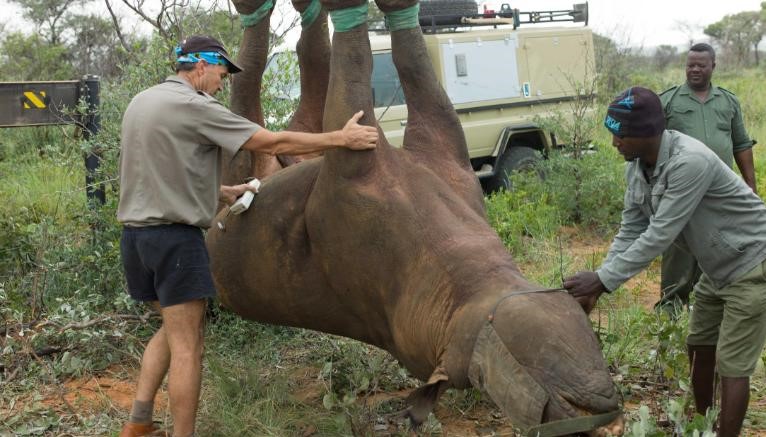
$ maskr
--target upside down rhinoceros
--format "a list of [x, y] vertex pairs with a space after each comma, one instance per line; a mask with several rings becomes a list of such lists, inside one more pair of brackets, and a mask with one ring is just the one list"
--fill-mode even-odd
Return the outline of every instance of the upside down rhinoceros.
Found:
[[[563, 292], [535, 292], [543, 287], [526, 280], [487, 221], [480, 186], [469, 162], [465, 140], [454, 108], [434, 76], [419, 26], [399, 16], [400, 29], [391, 31], [393, 57], [409, 109], [403, 148], [393, 148], [382, 134], [375, 151], [356, 152], [339, 149], [286, 168], [266, 178], [252, 207], [244, 215], [226, 217], [223, 210], [216, 220], [226, 222], [223, 230], [214, 226], [207, 236], [213, 272], [222, 303], [243, 317], [257, 321], [312, 329], [353, 338], [387, 350], [425, 384], [410, 395], [410, 416], [415, 425], [424, 420], [445, 388], [477, 386], [485, 390], [515, 424], [523, 429], [541, 423], [582, 416], [598, 416], [618, 410], [618, 398], [588, 318], [575, 300]], [[371, 89], [371, 52], [365, 23], [335, 32], [330, 46], [325, 11], [317, 11], [317, 1], [293, 0], [296, 9], [317, 19], [305, 21], [297, 51], [301, 68], [302, 101], [290, 127], [310, 131], [339, 129], [356, 110], [366, 111], [361, 123], [375, 126]], [[269, 25], [262, 22], [246, 28], [239, 60], [245, 69], [233, 86], [234, 109], [262, 123], [258, 95]], [[387, 14], [408, 14], [416, 5], [416, 0], [377, 0], [378, 7]], [[240, 14], [251, 16], [271, 8], [264, 0], [234, 1]], [[358, 11], [361, 0], [321, 0], [327, 11]], [[262, 177], [281, 167], [274, 158], [256, 156], [253, 167]], [[238, 157], [228, 176], [231, 181], [250, 171], [250, 163]]]

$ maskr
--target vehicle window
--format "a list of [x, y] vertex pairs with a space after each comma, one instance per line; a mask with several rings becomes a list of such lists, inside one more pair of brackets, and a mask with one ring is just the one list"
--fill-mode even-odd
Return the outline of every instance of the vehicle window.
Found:
[[[295, 51], [273, 53], [266, 66], [264, 74], [264, 89], [267, 95], [281, 99], [296, 100], [300, 95], [300, 87], [299, 70]], [[393, 61], [392, 56], [389, 52], [373, 54], [373, 68], [371, 82], [373, 90], [375, 107], [385, 107], [405, 104], [403, 91]]]
[[374, 107], [385, 107], [404, 104], [405, 100], [397, 72], [394, 65], [391, 53], [379, 53], [373, 55], [372, 85], [374, 98]]
[[298, 62], [296, 53], [292, 51], [287, 51], [283, 52], [276, 52], [270, 57], [265, 68], [263, 77], [265, 96], [288, 100], [297, 100], [300, 96], [300, 77]]

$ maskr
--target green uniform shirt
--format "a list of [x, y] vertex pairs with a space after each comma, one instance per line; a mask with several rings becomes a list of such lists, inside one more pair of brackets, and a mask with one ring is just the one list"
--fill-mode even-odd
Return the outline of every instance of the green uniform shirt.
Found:
[[707, 100], [703, 103], [699, 101], [693, 91], [685, 84], [667, 90], [660, 95], [666, 118], [666, 129], [677, 130], [695, 138], [713, 150], [720, 159], [731, 168], [733, 164], [733, 155], [741, 151], [751, 148], [754, 143], [749, 137], [744, 125], [740, 104], [734, 94], [724, 89], [711, 85]]
[[613, 290], [648, 266], [652, 260], [663, 253], [676, 239], [692, 253], [715, 286], [721, 288], [745, 275], [766, 258], [766, 205], [746, 184], [709, 149], [702, 143], [677, 131], [666, 130], [663, 134], [655, 168], [649, 168], [639, 159], [629, 162], [626, 167], [627, 188], [625, 194], [621, 225], [604, 262], [597, 273], [601, 281], [608, 290]]
[[126, 226], [138, 227], [176, 223], [208, 228], [213, 220], [217, 205], [221, 180], [222, 147], [234, 154], [259, 129], [258, 125], [231, 112], [210, 95], [194, 90], [190, 84], [177, 76], [170, 76], [167, 80], [136, 95], [129, 104], [122, 120], [120, 167], [120, 200], [117, 215], [118, 220]]

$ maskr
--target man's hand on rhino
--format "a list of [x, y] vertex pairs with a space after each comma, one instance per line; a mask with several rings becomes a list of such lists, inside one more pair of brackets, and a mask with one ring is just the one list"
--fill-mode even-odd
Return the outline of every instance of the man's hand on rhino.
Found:
[[564, 280], [563, 285], [568, 291], [580, 304], [586, 313], [590, 313], [595, 306], [598, 299], [603, 292], [607, 291], [597, 274], [594, 272], [579, 272], [574, 275]]
[[345, 147], [354, 150], [365, 150], [375, 148], [378, 140], [378, 132], [377, 128], [370, 126], [360, 125], [356, 122], [364, 115], [364, 111], [359, 111], [349, 119], [342, 130], [342, 133]]
[[256, 188], [248, 184], [241, 184], [232, 186], [220, 185], [220, 191], [219, 195], [221, 201], [230, 206], [235, 203], [238, 197], [242, 195], [247, 191], [251, 191], [256, 194], [259, 191]]

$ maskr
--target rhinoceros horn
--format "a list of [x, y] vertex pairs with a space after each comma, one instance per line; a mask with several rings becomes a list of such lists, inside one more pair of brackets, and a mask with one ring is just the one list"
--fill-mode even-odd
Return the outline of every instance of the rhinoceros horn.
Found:
[[[407, 102], [408, 118], [402, 148], [391, 147], [382, 133], [376, 150], [360, 152], [337, 148], [320, 157], [282, 169], [266, 179], [251, 209], [238, 216], [219, 215], [216, 220], [225, 223], [225, 231], [213, 226], [207, 237], [213, 273], [222, 303], [248, 320], [306, 328], [349, 337], [383, 348], [425, 384], [410, 395], [410, 415], [415, 424], [424, 420], [445, 388], [477, 386], [486, 390], [517, 426], [522, 427], [578, 416], [600, 414], [618, 409], [617, 396], [588, 318], [574, 299], [564, 292], [537, 293], [542, 287], [525, 279], [487, 220], [481, 189], [469, 162], [465, 139], [456, 112], [435, 77], [421, 32], [418, 28], [391, 32], [393, 57]], [[372, 61], [366, 24], [349, 31], [334, 33], [323, 124], [324, 131], [339, 129], [359, 109], [366, 111], [361, 123], [375, 126], [370, 80]], [[327, 49], [299, 43], [297, 50], [306, 81], [312, 81], [311, 51]], [[414, 0], [377, 0], [380, 9], [389, 12], [413, 5]], [[326, 10], [356, 6], [361, 0], [322, 0]], [[315, 40], [326, 28], [325, 16], [303, 31]], [[321, 92], [302, 97], [319, 100]]]

